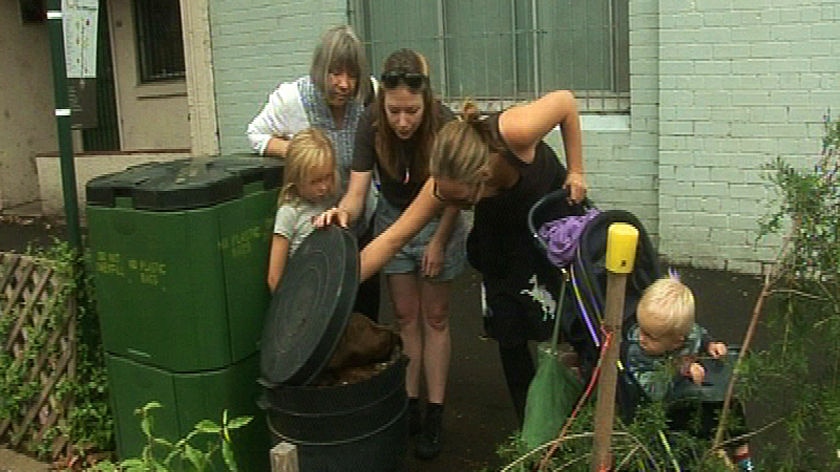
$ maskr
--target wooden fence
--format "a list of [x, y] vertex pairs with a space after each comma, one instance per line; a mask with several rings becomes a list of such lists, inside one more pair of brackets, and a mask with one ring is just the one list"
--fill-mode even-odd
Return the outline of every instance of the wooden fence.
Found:
[[7, 365], [6, 378], [16, 379], [0, 399], [0, 443], [8, 444], [10, 448], [25, 452], [44, 451], [46, 445], [53, 460], [70, 454], [71, 442], [66, 435], [56, 433], [55, 427], [64, 424], [73, 406], [73, 398], [69, 395], [61, 395], [56, 387], [65, 381], [75, 382], [76, 358], [76, 306], [75, 297], [67, 295], [68, 284], [48, 263], [28, 256], [0, 252], [0, 356], [4, 357], [2, 365]]

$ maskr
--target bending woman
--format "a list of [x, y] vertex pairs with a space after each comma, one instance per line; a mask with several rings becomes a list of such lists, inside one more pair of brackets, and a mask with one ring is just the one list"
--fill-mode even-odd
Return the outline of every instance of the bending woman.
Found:
[[[482, 273], [487, 305], [485, 324], [488, 334], [497, 340], [506, 381], [520, 421], [523, 417], [528, 386], [535, 372], [534, 364], [527, 347], [528, 340], [544, 340], [550, 336], [553, 314], [542, 296], [554, 298], [559, 282], [558, 272], [534, 246], [526, 221], [528, 210], [539, 198], [557, 188], [564, 187], [570, 191], [570, 203], [579, 203], [585, 198], [587, 190], [584, 174], [580, 125], [576, 99], [570, 91], [554, 91], [530, 103], [513, 107], [479, 121], [475, 107], [465, 109], [465, 120], [450, 122], [438, 133], [430, 160], [430, 177], [418, 195], [397, 221], [367, 246], [361, 253], [361, 277], [368, 277], [389, 260], [400, 248], [444, 207], [474, 207], [474, 224], [468, 240], [467, 249], [469, 262]], [[543, 140], [544, 136], [558, 124], [562, 133], [566, 167], [562, 165], [554, 152]]]

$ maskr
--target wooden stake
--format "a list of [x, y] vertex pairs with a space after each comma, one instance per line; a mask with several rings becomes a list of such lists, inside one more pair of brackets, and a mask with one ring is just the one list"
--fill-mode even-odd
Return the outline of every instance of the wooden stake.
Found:
[[593, 459], [591, 471], [595, 472], [611, 470], [612, 462], [610, 451], [614, 417], [617, 374], [617, 364], [621, 338], [622, 318], [627, 275], [609, 272], [607, 276], [607, 285], [604, 329], [610, 339], [602, 362], [598, 385], [595, 420]]
[[605, 317], [602, 327], [605, 333], [605, 350], [601, 364], [596, 405], [593, 456], [590, 469], [595, 472], [612, 470], [611, 444], [615, 407], [615, 396], [617, 376], [617, 362], [619, 357], [627, 275], [632, 272], [635, 260], [638, 232], [636, 228], [626, 223], [612, 223], [608, 230], [607, 250], [606, 257], [607, 279]]
[[271, 472], [299, 472], [298, 453], [295, 445], [287, 442], [280, 442], [272, 448], [270, 452]]

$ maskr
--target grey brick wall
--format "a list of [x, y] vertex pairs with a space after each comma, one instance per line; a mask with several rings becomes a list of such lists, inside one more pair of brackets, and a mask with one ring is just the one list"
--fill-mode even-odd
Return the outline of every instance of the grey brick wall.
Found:
[[[773, 258], [778, 241], [762, 241], [754, 247], [758, 220], [768, 209], [773, 196], [762, 177], [762, 166], [779, 156], [804, 166], [811, 166], [817, 157], [822, 136], [822, 118], [828, 107], [840, 111], [840, 2], [819, 0], [784, 0], [741, 2], [729, 0], [706, 0], [699, 2], [663, 0], [659, 2], [659, 44], [658, 48], [659, 90], [659, 249], [669, 260], [703, 266], [749, 272], [760, 272], [761, 262]], [[631, 24], [631, 35], [637, 32]], [[631, 61], [637, 61], [631, 50]]]
[[276, 0], [243, 0], [237, 1], [211, 0], [210, 7], [211, 30], [221, 153], [250, 152], [245, 132], [246, 126], [259, 111], [270, 93], [279, 82], [293, 80], [308, 72], [312, 53], [322, 32], [333, 25], [347, 23], [347, 0]]
[[[624, 208], [640, 216], [663, 256], [674, 262], [746, 272], [760, 272], [762, 262], [772, 259], [779, 241], [765, 240], [754, 246], [759, 217], [765, 214], [773, 196], [762, 177], [762, 166], [780, 156], [804, 166], [812, 165], [818, 154], [823, 131], [822, 117], [829, 107], [840, 111], [840, 0], [757, 0], [752, 2], [729, 0], [634, 0], [630, 2], [631, 113], [623, 129], [584, 125], [584, 154], [592, 196], [600, 208]], [[212, 36], [221, 152], [248, 152], [244, 129], [276, 84], [305, 74], [317, 38], [326, 27], [347, 21], [347, 0], [293, 1], [211, 1]], [[548, 137], [550, 145], [563, 149], [556, 134]]]
[[[634, 213], [642, 222], [656, 245], [659, 240], [659, 169], [658, 165], [659, 127], [659, 76], [658, 61], [659, 21], [657, 0], [635, 0], [630, 3], [630, 49], [631, 113], [629, 117], [582, 116], [584, 161], [590, 197], [599, 209], [622, 209]], [[556, 131], [546, 139], [561, 155], [562, 144]]]
[[630, 53], [631, 113], [622, 126], [603, 126], [603, 117], [582, 117], [585, 165], [591, 198], [600, 209], [622, 209], [630, 211], [640, 218], [656, 245], [659, 239], [658, 158], [659, 109], [658, 42], [658, 0], [635, 0], [630, 3]]

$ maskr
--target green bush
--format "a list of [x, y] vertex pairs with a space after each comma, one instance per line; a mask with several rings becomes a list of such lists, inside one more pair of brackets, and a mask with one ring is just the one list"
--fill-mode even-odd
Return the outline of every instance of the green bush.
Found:
[[[139, 457], [126, 459], [117, 464], [107, 461], [98, 464], [89, 470], [99, 472], [162, 472], [179, 471], [202, 472], [214, 470], [214, 456], [220, 452], [229, 471], [234, 472], [239, 471], [233, 452], [230, 431], [243, 427], [251, 421], [252, 417], [239, 417], [232, 419], [227, 418], [227, 410], [223, 411], [221, 425], [209, 420], [203, 420], [196, 424], [192, 431], [174, 443], [154, 435], [152, 410], [163, 407], [159, 402], [150, 402], [135, 412], [140, 416], [140, 427], [147, 441]], [[199, 439], [210, 436], [203, 450], [195, 446]]]
[[793, 165], [780, 158], [765, 167], [778, 196], [777, 206], [762, 221], [760, 234], [782, 236], [785, 245], [772, 278], [768, 282], [774, 307], [765, 314], [767, 337], [773, 340], [771, 348], [753, 357], [749, 366], [756, 403], [771, 405], [783, 423], [778, 444], [766, 444], [766, 461], [779, 471], [811, 470], [838, 470], [840, 463], [836, 451], [840, 451], [840, 337], [840, 174], [840, 121], [832, 121], [827, 114], [821, 152], [815, 164]]
[[[665, 407], [661, 402], [640, 405], [632, 424], [625, 424], [617, 418], [611, 442], [611, 450], [617, 470], [647, 471], [686, 470], [705, 472], [718, 472], [726, 469], [723, 458], [710, 452], [712, 438], [702, 438], [688, 432], [667, 431]], [[563, 436], [556, 449], [551, 451], [552, 443], [529, 451], [516, 433], [509, 440], [497, 448], [497, 455], [510, 464], [501, 470], [505, 472], [524, 472], [537, 470], [545, 457], [550, 454], [544, 470], [551, 471], [557, 470], [581, 472], [591, 471], [594, 433], [594, 400], [584, 407]]]
[[[104, 359], [94, 301], [92, 280], [84, 269], [79, 254], [65, 242], [56, 240], [48, 249], [31, 249], [27, 252], [42, 265], [51, 268], [66, 284], [49, 298], [43, 311], [46, 315], [44, 321], [27, 332], [30, 347], [16, 358], [0, 351], [0, 369], [4, 374], [0, 379], [0, 418], [17, 418], [44, 387], [39, 377], [29, 378], [37, 358], [45, 354], [44, 349], [54, 353], [63, 349], [58, 343], [49, 344], [48, 339], [66, 317], [69, 300], [75, 300], [76, 340], [75, 374], [73, 378], [64, 377], [54, 386], [53, 397], [61, 403], [72, 398], [72, 409], [61, 413], [65, 416], [53, 427], [48, 429], [40, 441], [31, 441], [24, 444], [24, 449], [42, 459], [49, 459], [58, 452], [52, 450], [54, 439], [61, 436], [68, 438], [75, 454], [83, 455], [91, 451], [110, 451], [114, 448], [113, 418], [109, 407]], [[16, 317], [12, 316], [0, 320], [0, 339], [5, 339]]]
[[[826, 116], [822, 149], [816, 164], [794, 166], [780, 158], [765, 166], [768, 179], [778, 196], [773, 208], [760, 222], [759, 237], [775, 236], [784, 242], [755, 307], [773, 307], [753, 314], [762, 317], [761, 335], [772, 340], [768, 349], [752, 353], [736, 370], [739, 380], [738, 398], [762, 406], [763, 413], [772, 412], [767, 424], [757, 428], [761, 439], [759, 470], [788, 471], [815, 470], [840, 470], [840, 291], [840, 125]], [[667, 431], [663, 404], [651, 404], [638, 411], [633, 425], [616, 424], [612, 441], [612, 451], [617, 470], [686, 470], [713, 471], [728, 470], [728, 466], [715, 450], [713, 442], [691, 435]], [[551, 454], [546, 454], [551, 444], [529, 451], [516, 434], [498, 448], [498, 455], [510, 463], [503, 471], [537, 471], [545, 455], [550, 459], [543, 470], [590, 471], [594, 422], [591, 404], [582, 411]], [[760, 433], [770, 428], [782, 434], [775, 443]]]

